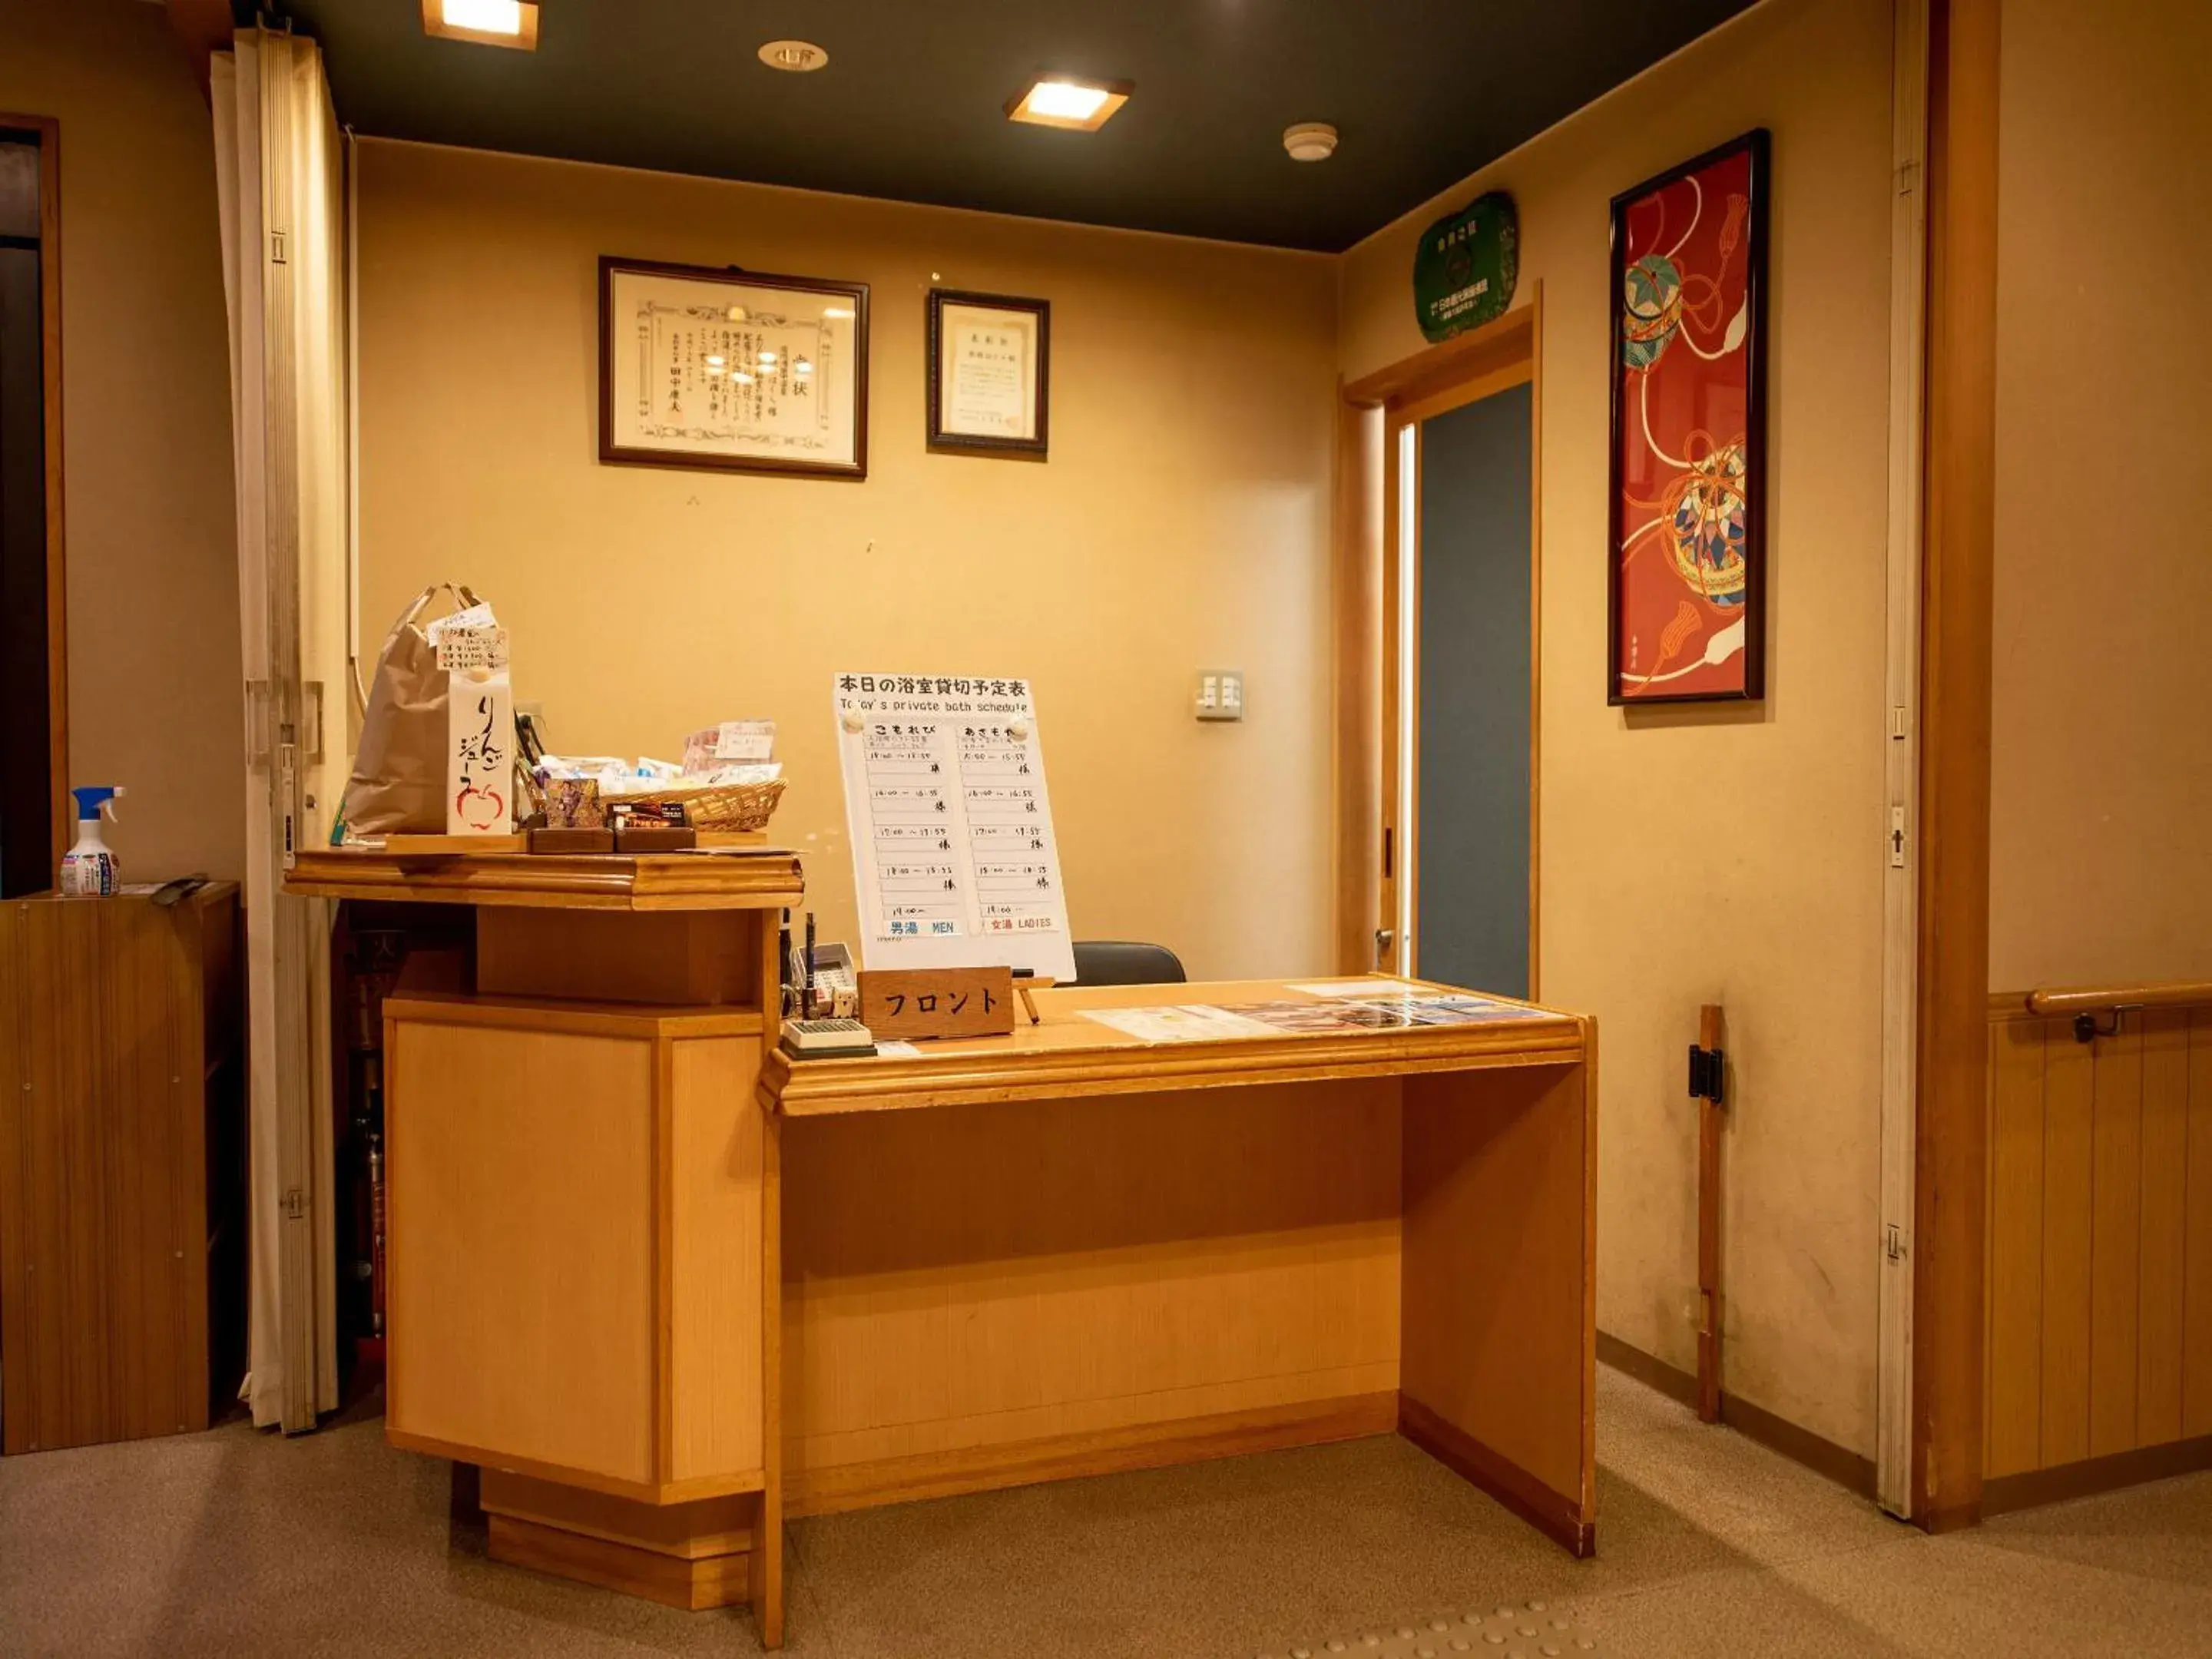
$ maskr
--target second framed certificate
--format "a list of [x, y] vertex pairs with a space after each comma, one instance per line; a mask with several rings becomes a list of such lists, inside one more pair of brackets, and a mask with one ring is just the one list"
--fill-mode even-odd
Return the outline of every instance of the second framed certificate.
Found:
[[928, 446], [933, 451], [1011, 454], [1043, 459], [1048, 449], [1049, 302], [1043, 301], [933, 289], [927, 298]]

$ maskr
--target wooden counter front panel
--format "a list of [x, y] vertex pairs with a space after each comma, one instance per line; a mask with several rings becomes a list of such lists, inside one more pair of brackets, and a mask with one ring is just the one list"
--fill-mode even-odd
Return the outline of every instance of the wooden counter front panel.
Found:
[[1579, 1554], [1586, 1553], [1594, 1521], [1594, 1065], [1416, 1077], [1405, 1081], [1402, 1425], [1410, 1437], [1498, 1495]]
[[393, 1437], [521, 1460], [628, 1484], [654, 1480], [654, 1054], [651, 1041], [394, 1019], [387, 1025], [391, 1346], [386, 1423]]
[[671, 1161], [669, 1174], [668, 1480], [678, 1483], [759, 1469], [763, 1463], [762, 1224], [763, 1116], [753, 1103], [760, 1046], [755, 1038], [680, 1039], [668, 1043]]
[[1210, 1419], [1215, 1431], [1309, 1423], [1304, 1439], [1388, 1430], [1399, 1377], [1400, 1084], [1389, 1079], [1142, 1094], [792, 1119], [783, 1125], [784, 1443], [795, 1512], [882, 1500], [926, 1464], [939, 1490], [1002, 1483], [989, 1473], [1002, 1448]]

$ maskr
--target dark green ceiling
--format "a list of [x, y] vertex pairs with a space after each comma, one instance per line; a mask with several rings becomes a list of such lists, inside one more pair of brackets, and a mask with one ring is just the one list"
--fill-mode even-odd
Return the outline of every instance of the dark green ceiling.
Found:
[[[341, 120], [372, 134], [1310, 249], [1342, 250], [1741, 9], [1747, 0], [542, 0], [539, 50], [527, 53], [426, 38], [417, 0], [289, 0], [278, 9], [323, 44]], [[1136, 82], [1129, 105], [1096, 136], [1018, 125], [1004, 119], [1002, 104], [1039, 70]], [[1283, 153], [1281, 130], [1304, 119], [1334, 123], [1342, 143], [1332, 161], [1302, 166]], [[757, 61], [760, 44], [791, 35], [825, 46], [830, 65], [811, 75], [777, 73]]]

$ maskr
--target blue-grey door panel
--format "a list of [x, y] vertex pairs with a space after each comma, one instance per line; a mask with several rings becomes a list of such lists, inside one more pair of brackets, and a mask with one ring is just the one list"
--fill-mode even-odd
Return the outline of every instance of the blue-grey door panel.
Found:
[[1532, 392], [1526, 383], [1429, 419], [1420, 426], [1418, 777], [1416, 960], [1421, 976], [1520, 997], [1528, 994], [1530, 868]]

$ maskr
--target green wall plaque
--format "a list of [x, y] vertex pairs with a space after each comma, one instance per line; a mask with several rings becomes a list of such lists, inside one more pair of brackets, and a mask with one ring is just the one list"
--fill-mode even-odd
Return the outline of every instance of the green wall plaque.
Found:
[[1484, 194], [1460, 212], [1441, 219], [1425, 230], [1416, 248], [1413, 276], [1417, 319], [1426, 339], [1436, 343], [1492, 320], [1504, 313], [1512, 299], [1517, 276], [1517, 215], [1511, 196], [1503, 191]]

